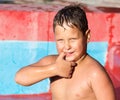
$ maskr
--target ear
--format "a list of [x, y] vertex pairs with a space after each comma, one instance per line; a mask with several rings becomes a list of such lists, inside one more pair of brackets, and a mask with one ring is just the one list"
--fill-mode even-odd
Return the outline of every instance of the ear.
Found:
[[87, 42], [91, 41], [90, 40], [91, 35], [90, 34], [90, 29], [88, 29], [85, 34], [87, 39]]

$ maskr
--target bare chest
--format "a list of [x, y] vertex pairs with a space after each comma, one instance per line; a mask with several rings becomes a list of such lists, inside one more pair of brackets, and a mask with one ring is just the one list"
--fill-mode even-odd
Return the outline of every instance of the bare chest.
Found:
[[[82, 99], [91, 100], [96, 100], [93, 92], [90, 86], [89, 81], [89, 77], [87, 80], [87, 77], [83, 75], [80, 75], [80, 77], [78, 73], [78, 77], [77, 74], [75, 75], [70, 79], [68, 79], [62, 78], [55, 81], [51, 84], [51, 90], [53, 97], [53, 98], [57, 98], [57, 99], [54, 100], [59, 100], [58, 98], [61, 98], [60, 100], [84, 100]], [[86, 99], [88, 98], [93, 98], [91, 99]]]

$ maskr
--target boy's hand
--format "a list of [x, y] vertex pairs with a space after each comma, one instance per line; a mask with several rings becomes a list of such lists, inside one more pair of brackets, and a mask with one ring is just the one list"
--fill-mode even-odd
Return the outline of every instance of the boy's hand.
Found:
[[56, 68], [57, 75], [62, 76], [60, 77], [71, 78], [75, 67], [77, 64], [74, 62], [69, 62], [65, 60], [65, 53], [62, 52], [58, 57], [55, 64]]

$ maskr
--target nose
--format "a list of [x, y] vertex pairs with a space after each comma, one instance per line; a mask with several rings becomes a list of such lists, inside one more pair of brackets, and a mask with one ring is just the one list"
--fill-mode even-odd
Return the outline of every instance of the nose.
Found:
[[71, 47], [70, 43], [67, 41], [66, 43], [65, 41], [64, 48], [64, 52], [68, 51]]

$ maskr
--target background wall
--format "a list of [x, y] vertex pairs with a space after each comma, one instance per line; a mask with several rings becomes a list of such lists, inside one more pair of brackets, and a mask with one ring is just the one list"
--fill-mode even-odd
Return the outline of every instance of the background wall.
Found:
[[[34, 85], [27, 87], [26, 87], [16, 84], [14, 80], [15, 74], [18, 70], [24, 66], [28, 65], [37, 61], [43, 57], [51, 54], [55, 54], [57, 53], [54, 40], [54, 36], [52, 28], [52, 22], [53, 18], [56, 13], [56, 11], [62, 7], [62, 6], [39, 5], [17, 5], [7, 4], [3, 4], [1, 5], [0, 6], [0, 80], [0, 94], [2, 95], [15, 94], [37, 94], [50, 91], [49, 90], [49, 80], [47, 79]], [[120, 22], [120, 14], [117, 9], [112, 9], [112, 11], [111, 12], [108, 8], [102, 9], [94, 8], [98, 10], [97, 11], [93, 11], [84, 6], [87, 12], [87, 16], [89, 24], [89, 28], [91, 29], [91, 40], [89, 44], [88, 45], [88, 53], [95, 58], [106, 68], [109, 73], [110, 74], [115, 86], [117, 93], [120, 93], [120, 62], [119, 64], [120, 56], [120, 43], [119, 45], [120, 37], [120, 26], [119, 28]]]

